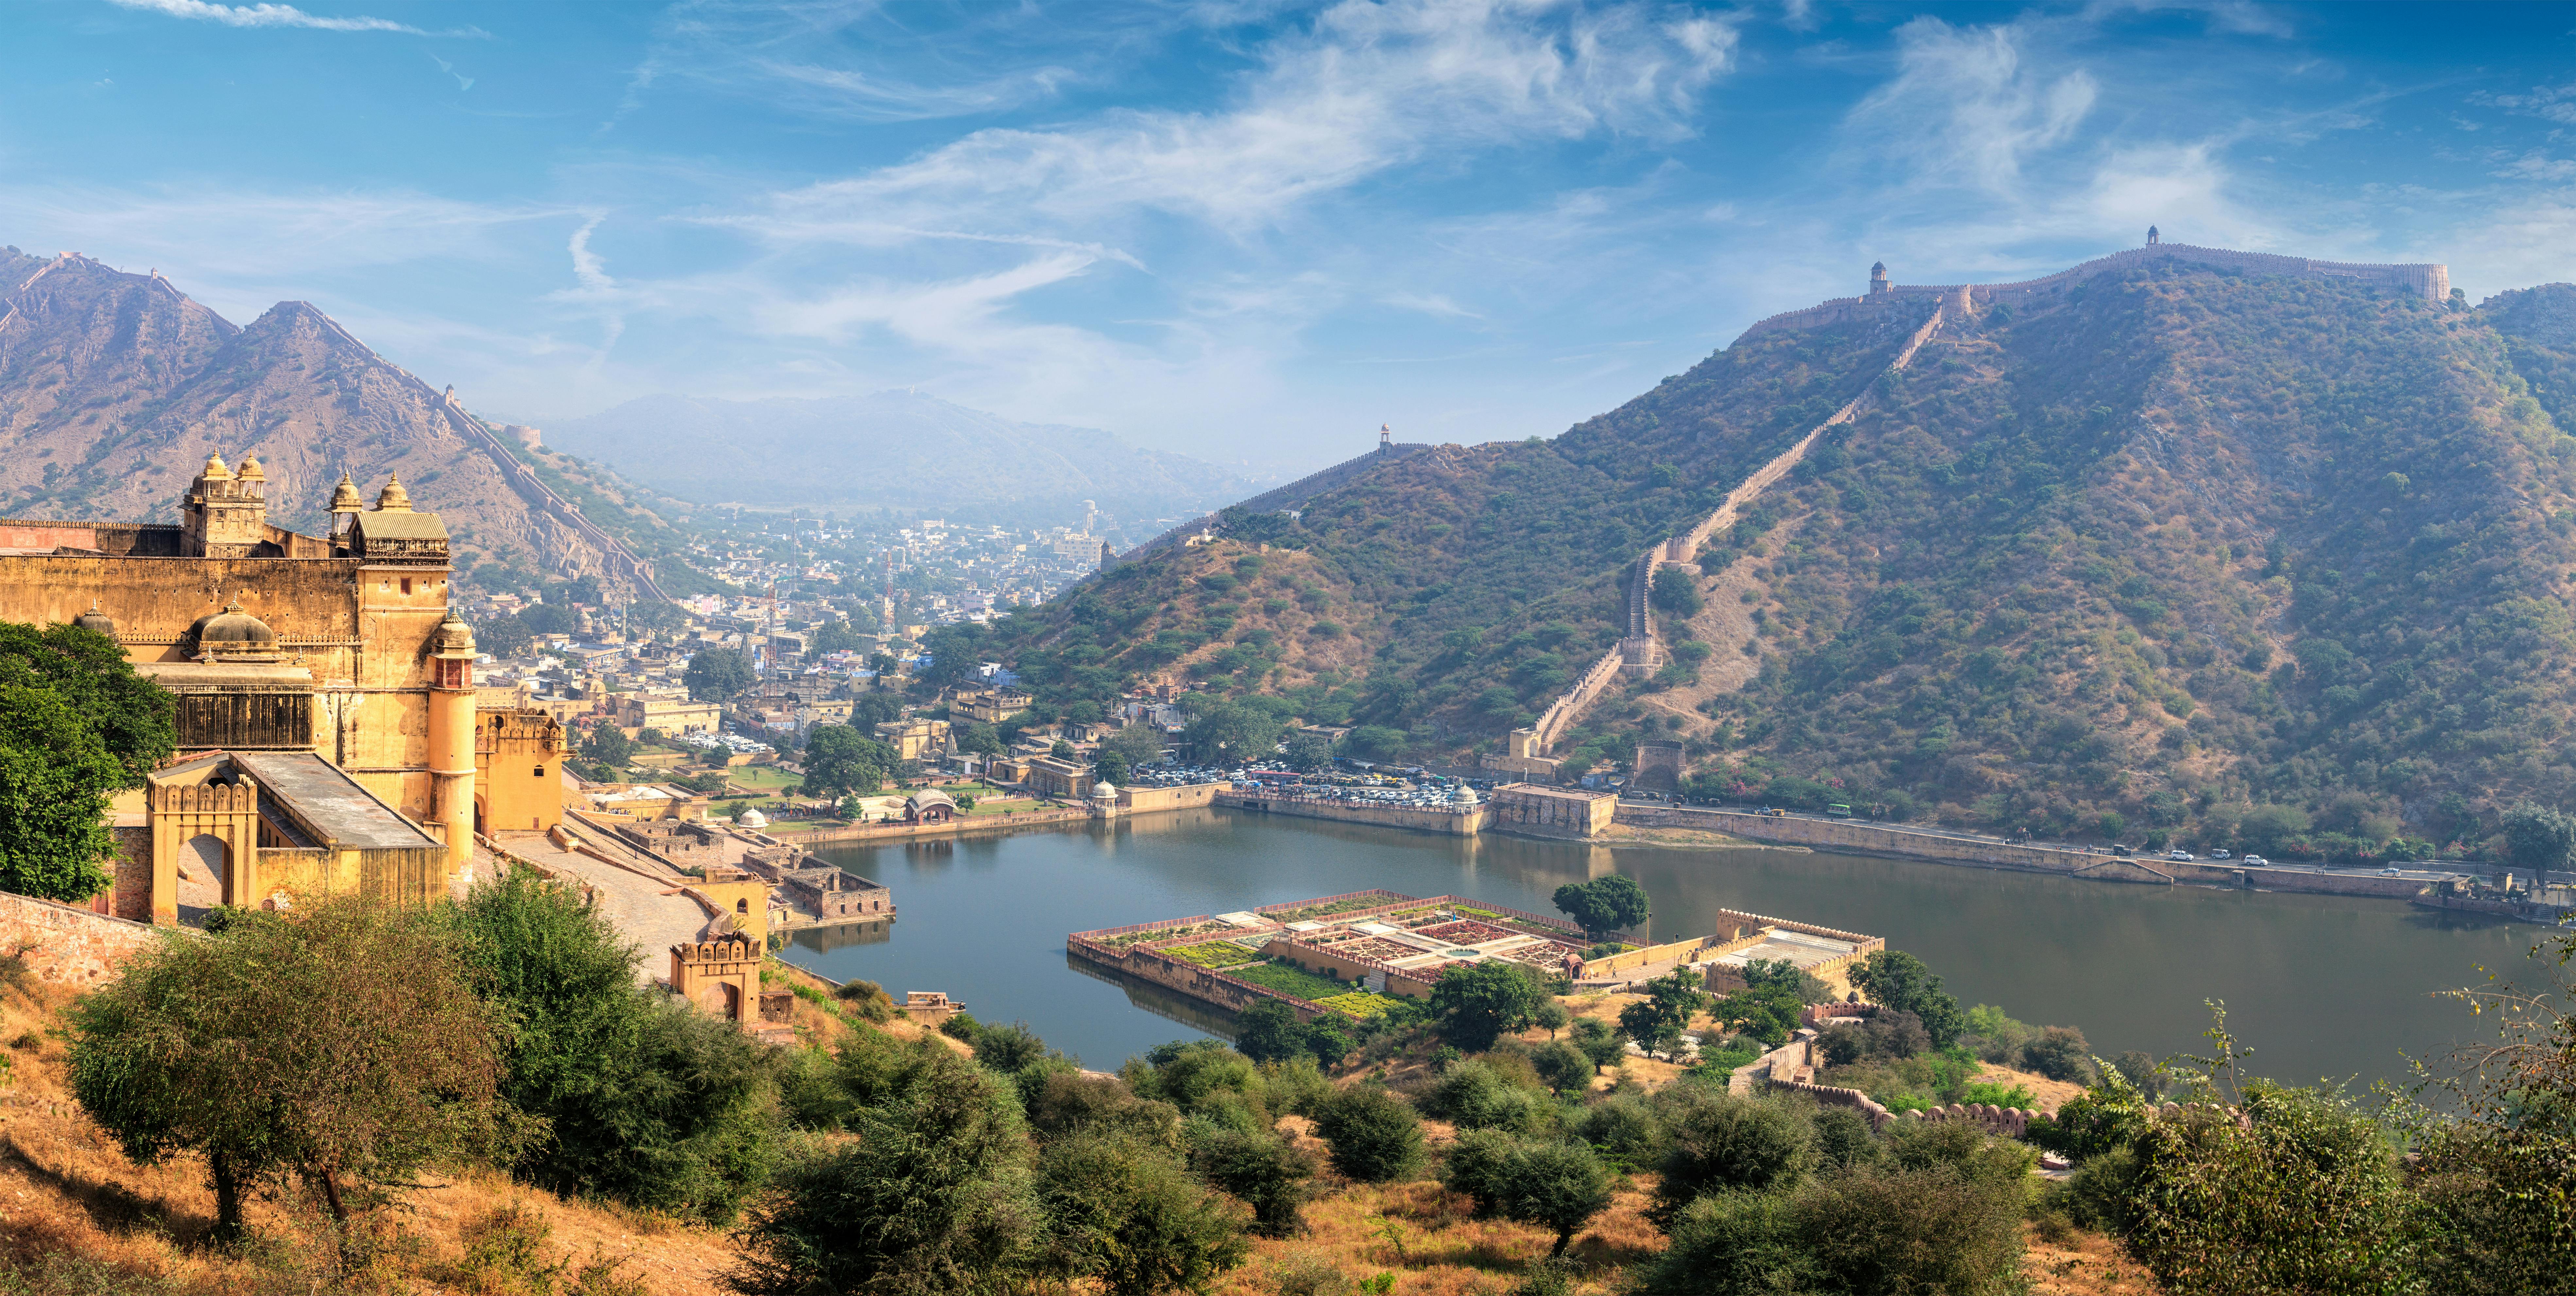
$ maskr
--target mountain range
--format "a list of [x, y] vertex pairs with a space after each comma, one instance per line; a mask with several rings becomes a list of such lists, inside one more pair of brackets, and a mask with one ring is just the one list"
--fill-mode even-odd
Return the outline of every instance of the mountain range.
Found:
[[[2197, 825], [2215, 840], [2255, 805], [2361, 840], [2474, 838], [2515, 802], [2576, 803], [2576, 436], [2576, 285], [2505, 293], [2481, 306], [2326, 271], [2266, 273], [2286, 257], [2217, 264], [2115, 258], [2078, 269], [2044, 293], [1935, 311], [1929, 296], [1871, 314], [1835, 306], [1760, 328], [1632, 401], [1557, 436], [1393, 455], [1282, 512], [1228, 512], [1219, 543], [1156, 551], [990, 631], [975, 652], [1012, 659], [1048, 707], [1073, 708], [1129, 681], [1167, 675], [1362, 730], [1372, 751], [1465, 760], [1531, 723], [1630, 628], [1639, 554], [1702, 521], [1754, 472], [1816, 432], [1802, 459], [1658, 586], [1653, 625], [1674, 663], [1613, 685], [1558, 738], [1557, 756], [1616, 761], [1646, 738], [1681, 742], [1701, 789], [1796, 779], [1912, 815], [2047, 833]], [[1900, 373], [1891, 365], [1923, 324], [1935, 325]]]
[[1000, 504], [1022, 513], [1078, 512], [1085, 498], [1118, 516], [1148, 519], [1199, 510], [1241, 495], [1257, 485], [1250, 477], [1184, 456], [1132, 447], [1100, 429], [1021, 423], [898, 388], [859, 396], [738, 401], [671, 395], [639, 397], [592, 416], [548, 423], [542, 433], [546, 446], [608, 465], [621, 475], [677, 497], [704, 504], [935, 510], [964, 516]]
[[450, 530], [462, 569], [499, 585], [591, 573], [616, 578], [677, 538], [630, 487], [573, 465], [523, 463], [520, 451], [444, 393], [379, 356], [322, 311], [305, 302], [281, 302], [247, 326], [235, 326], [155, 273], [134, 275], [73, 254], [41, 258], [0, 248], [0, 512], [15, 516], [175, 522], [178, 499], [210, 455], [259, 457], [270, 481], [271, 520], [312, 535], [328, 529], [327, 500], [342, 472], [359, 481], [370, 498], [389, 474], [399, 473], [417, 506], [440, 514]]

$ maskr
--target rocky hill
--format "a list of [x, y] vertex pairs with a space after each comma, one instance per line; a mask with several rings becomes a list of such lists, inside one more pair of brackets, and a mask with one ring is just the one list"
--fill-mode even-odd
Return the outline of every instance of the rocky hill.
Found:
[[[272, 520], [312, 534], [326, 529], [328, 494], [343, 471], [372, 487], [398, 471], [420, 507], [441, 513], [457, 542], [461, 566], [501, 585], [590, 573], [619, 578], [633, 568], [620, 552], [632, 543], [650, 556], [654, 534], [677, 535], [603, 473], [551, 485], [514, 463], [516, 451], [438, 390], [380, 357], [323, 313], [305, 302], [282, 302], [246, 327], [236, 327], [155, 274], [127, 274], [78, 255], [44, 259], [0, 249], [0, 514], [173, 521], [179, 496], [210, 453], [259, 456], [271, 480]], [[609, 505], [606, 531], [571, 498], [576, 488]]]
[[2576, 801], [2576, 768], [2562, 752], [2576, 690], [2570, 575], [2576, 565], [2575, 288], [2560, 284], [2507, 295], [2478, 310], [2350, 280], [2129, 262], [2016, 305], [1986, 304], [1947, 317], [1903, 375], [1880, 376], [1919, 313], [1759, 331], [1624, 406], [1550, 441], [1449, 448], [1394, 463], [1312, 500], [1299, 516], [1234, 517], [1223, 542], [1134, 563], [996, 636], [1058, 698], [1160, 670], [1297, 698], [1403, 734], [1417, 754], [1463, 756], [1527, 722], [1622, 630], [1631, 560], [1656, 538], [1682, 532], [1749, 473], [1865, 387], [1873, 399], [1709, 546], [1656, 616], [1681, 663], [1612, 690], [1559, 745], [1559, 753], [1615, 761], [1643, 736], [1684, 740], [1702, 788], [1823, 785], [1898, 813], [2057, 833], [2195, 825], [2216, 836], [2249, 805], [2281, 805], [2355, 841], [2475, 837], [2515, 800]]
[[920, 509], [961, 517], [1004, 504], [1023, 514], [1078, 514], [1085, 498], [1121, 517], [1143, 521], [1199, 510], [1248, 494], [1256, 484], [1239, 474], [1184, 456], [1130, 447], [1100, 429], [1019, 423], [909, 391], [891, 390], [851, 397], [733, 401], [670, 395], [637, 398], [590, 417], [547, 424], [543, 436], [548, 447], [607, 464], [620, 474], [691, 502], [778, 506]]

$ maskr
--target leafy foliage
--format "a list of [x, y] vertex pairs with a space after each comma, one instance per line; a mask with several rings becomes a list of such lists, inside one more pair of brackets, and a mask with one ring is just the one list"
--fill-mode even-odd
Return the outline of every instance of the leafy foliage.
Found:
[[1556, 907], [1583, 928], [1587, 935], [1598, 941], [1616, 932], [1644, 924], [1651, 912], [1651, 902], [1641, 885], [1625, 875], [1614, 873], [1582, 883], [1562, 884], [1551, 897]]

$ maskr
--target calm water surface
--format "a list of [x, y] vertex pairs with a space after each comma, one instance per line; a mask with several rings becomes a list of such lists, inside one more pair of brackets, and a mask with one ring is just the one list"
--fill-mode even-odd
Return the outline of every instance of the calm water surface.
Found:
[[2024, 1022], [2080, 1025], [2098, 1053], [2198, 1051], [2209, 998], [2226, 1001], [2231, 1029], [2255, 1049], [2254, 1070], [2286, 1080], [2400, 1078], [2406, 1053], [2426, 1054], [2467, 1033], [2459, 1007], [2429, 992], [2482, 980], [2479, 965], [2518, 974], [2538, 931], [2526, 925], [2468, 923], [2390, 901], [2089, 883], [2044, 876], [1823, 854], [1618, 848], [1496, 837], [1467, 839], [1205, 809], [1114, 826], [823, 851], [827, 859], [893, 887], [900, 920], [874, 928], [800, 933], [784, 957], [838, 979], [865, 977], [893, 991], [943, 989], [983, 1020], [1025, 1020], [1056, 1046], [1104, 1069], [1165, 1040], [1223, 1031], [1223, 1017], [1181, 996], [1115, 979], [1064, 954], [1065, 933], [1378, 887], [1419, 896], [1453, 893], [1546, 914], [1557, 885], [1620, 870], [1650, 892], [1658, 937], [1706, 933], [1725, 907], [1876, 935], [1927, 960], [1965, 1004], [1996, 1003]]

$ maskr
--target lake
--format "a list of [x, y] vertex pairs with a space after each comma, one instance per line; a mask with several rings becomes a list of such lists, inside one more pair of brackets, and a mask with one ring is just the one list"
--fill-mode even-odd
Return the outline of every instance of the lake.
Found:
[[1066, 933], [1380, 887], [1420, 897], [1452, 893], [1546, 914], [1556, 886], [1619, 870], [1650, 893], [1657, 938], [1704, 934], [1726, 908], [1876, 935], [1926, 960], [1964, 1004], [1993, 1003], [2027, 1023], [2079, 1025], [2097, 1053], [2200, 1051], [2209, 998], [2226, 1001], [2231, 1029], [2255, 1050], [2252, 1071], [2288, 1081], [2400, 1079], [2406, 1053], [2425, 1054], [2475, 1032], [2459, 1005], [2431, 993], [2482, 980], [2480, 965], [2520, 977], [2539, 928], [2469, 921], [2385, 900], [2092, 883], [2050, 876], [1826, 854], [1611, 847], [1495, 836], [1460, 838], [1208, 808], [1104, 826], [819, 851], [825, 859], [890, 886], [901, 916], [892, 925], [799, 932], [782, 957], [836, 979], [867, 978], [891, 991], [944, 990], [982, 1021], [1024, 1020], [1054, 1045], [1103, 1070], [1166, 1040], [1224, 1031], [1223, 1015], [1166, 990], [1119, 981], [1063, 953]]

